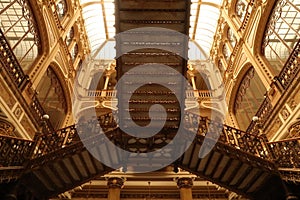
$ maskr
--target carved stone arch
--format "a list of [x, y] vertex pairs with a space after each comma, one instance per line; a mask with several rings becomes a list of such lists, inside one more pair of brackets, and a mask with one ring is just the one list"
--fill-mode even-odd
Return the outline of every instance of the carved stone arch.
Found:
[[229, 95], [230, 97], [228, 105], [228, 109], [230, 113], [234, 113], [234, 106], [236, 98], [238, 91], [240, 85], [243, 80], [243, 78], [251, 67], [252, 67], [252, 64], [250, 62], [246, 62], [240, 69], [238, 72], [236, 72], [235, 80], [234, 85]]
[[[262, 12], [261, 17], [258, 23], [257, 30], [265, 30], [263, 31], [256, 31], [256, 34], [254, 40], [255, 41], [253, 49], [254, 53], [254, 55], [258, 55], [263, 57], [262, 50], [262, 46], [265, 33], [266, 28], [267, 30], [269, 19], [271, 14], [272, 14], [273, 9], [276, 4], [276, 1], [266, 1], [266, 3], [264, 7], [264, 9], [262, 9]], [[269, 16], [269, 17], [263, 17], [265, 16]]]
[[70, 115], [72, 111], [72, 107], [71, 94], [72, 96], [71, 89], [68, 85], [66, 81], [66, 78], [61, 68], [58, 63], [57, 63], [53, 61], [53, 62], [50, 63], [49, 66], [55, 73], [57, 77], [58, 78], [60, 83], [63, 90], [64, 95], [66, 102], [66, 106], [67, 106], [66, 110], [66, 114], [69, 115]]
[[40, 39], [40, 54], [43, 55], [48, 54], [50, 51], [50, 44], [48, 35], [47, 30], [46, 22], [44, 17], [44, 13], [45, 11], [43, 7], [42, 3], [39, 2], [35, 0], [28, 0], [32, 9], [33, 14], [36, 22], [37, 23], [37, 27]]

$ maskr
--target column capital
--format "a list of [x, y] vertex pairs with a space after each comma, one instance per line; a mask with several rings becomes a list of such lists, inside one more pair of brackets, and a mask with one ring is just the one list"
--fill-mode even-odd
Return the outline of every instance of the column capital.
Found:
[[116, 177], [111, 177], [107, 179], [107, 186], [110, 188], [122, 188], [125, 180], [124, 178]]
[[177, 181], [177, 185], [179, 189], [184, 188], [192, 188], [193, 184], [193, 178], [187, 177], [181, 177], [183, 178], [178, 178]]

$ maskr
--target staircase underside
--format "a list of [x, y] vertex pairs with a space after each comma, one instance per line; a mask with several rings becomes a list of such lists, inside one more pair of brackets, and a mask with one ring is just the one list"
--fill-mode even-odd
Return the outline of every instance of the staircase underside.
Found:
[[[209, 154], [200, 160], [198, 154], [204, 140], [204, 136], [198, 135], [185, 153], [176, 161], [172, 164], [237, 193], [252, 199], [283, 199], [285, 192], [280, 178], [273, 163], [235, 148], [229, 146], [221, 142], [217, 142], [215, 146]], [[89, 138], [84, 141], [85, 146], [81, 142], [71, 145], [42, 157], [32, 160], [28, 166], [29, 170], [22, 175], [21, 180], [22, 184], [38, 197], [45, 197], [54, 196], [80, 185], [96, 177], [107, 173], [114, 170], [106, 166], [92, 156], [90, 152], [94, 155], [98, 154], [103, 159], [110, 159], [110, 162], [114, 162], [116, 166], [125, 167], [124, 162], [121, 156], [112, 151], [103, 138], [103, 133]], [[139, 150], [132, 151], [131, 145], [122, 145], [128, 153], [127, 158], [127, 167], [133, 169], [139, 165], [144, 165], [134, 156]], [[161, 148], [162, 144], [155, 145], [148, 142], [144, 144], [135, 145], [135, 147], [139, 146], [139, 149], [150, 149]], [[113, 135], [118, 135], [124, 141], [128, 134], [122, 133], [118, 128], [109, 132], [108, 136]], [[155, 158], [148, 158], [154, 164], [160, 164], [162, 160], [168, 159], [168, 154]], [[121, 144], [115, 138], [114, 143]], [[151, 138], [155, 140], [162, 140], [159, 138]], [[88, 145], [89, 152], [85, 147]]]

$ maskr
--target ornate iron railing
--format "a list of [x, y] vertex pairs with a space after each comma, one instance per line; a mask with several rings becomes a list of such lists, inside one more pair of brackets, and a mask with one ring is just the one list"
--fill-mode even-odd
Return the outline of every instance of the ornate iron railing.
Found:
[[30, 108], [32, 113], [34, 117], [34, 118], [39, 125], [42, 129], [41, 132], [44, 133], [49, 133], [54, 132], [54, 129], [49, 119], [44, 119], [43, 116], [47, 113], [44, 110], [37, 97], [35, 93], [32, 98], [32, 103], [31, 101]]
[[97, 119], [91, 120], [87, 122], [69, 126], [51, 133], [44, 134], [38, 135], [34, 138], [35, 144], [32, 157], [33, 158], [39, 157], [51, 152], [55, 151], [78, 142], [83, 139], [85, 139], [91, 136], [96, 133], [100, 133], [100, 127], [104, 133], [109, 130], [118, 127], [114, 120], [112, 113], [108, 113], [98, 117]]
[[0, 167], [15, 166], [19, 166], [23, 165], [24, 162], [29, 159], [32, 152], [32, 149], [34, 145], [34, 142], [29, 140], [22, 139], [8, 136], [1, 136], [0, 139]]
[[[283, 68], [277, 78], [278, 81], [283, 90], [285, 90], [290, 86], [292, 82], [299, 73], [300, 69], [300, 40], [299, 40], [296, 45], [293, 51], [289, 57]], [[266, 97], [255, 116], [259, 117], [259, 121], [252, 121], [248, 127], [246, 131], [246, 132], [256, 134], [258, 133], [257, 123], [260, 123], [260, 125], [264, 125], [267, 120], [270, 116], [273, 108], [270, 99]]]
[[296, 45], [288, 59], [283, 68], [278, 76], [278, 79], [283, 89], [287, 89], [290, 85], [299, 72], [300, 70], [300, 40], [299, 40]]
[[0, 60], [4, 68], [8, 74], [12, 81], [19, 89], [23, 90], [28, 82], [29, 82], [29, 78], [28, 77], [23, 71], [20, 65], [11, 48], [3, 33], [1, 29], [0, 30]]
[[214, 137], [217, 141], [233, 147], [242, 151], [247, 152], [262, 158], [269, 158], [270, 153], [268, 149], [267, 140], [265, 137], [259, 136], [242, 131], [237, 129], [218, 122], [213, 121], [195, 114], [189, 113], [185, 118], [188, 123], [185, 123], [188, 130], [192, 127], [196, 128], [193, 123], [198, 121], [199, 125], [198, 130], [193, 130], [198, 132], [198, 134], [205, 136], [209, 135], [210, 137]]
[[[36, 135], [34, 141], [26, 141], [18, 143], [19, 146], [14, 146], [10, 147], [6, 145], [9, 150], [3, 152], [15, 152], [16, 156], [11, 155], [14, 157], [18, 157], [26, 159], [30, 157], [31, 159], [39, 157], [51, 152], [55, 151], [70, 145], [80, 142], [80, 139], [86, 139], [100, 132], [100, 127], [104, 133], [117, 127], [117, 124], [112, 113], [110, 113], [99, 116], [98, 119], [88, 121], [88, 122], [70, 126], [51, 133]], [[209, 133], [209, 137], [225, 144], [233, 147], [242, 151], [247, 152], [262, 158], [268, 158], [270, 154], [268, 150], [268, 146], [266, 144], [266, 138], [250, 134], [228, 126], [215, 122], [203, 117], [190, 113], [185, 116], [186, 121], [184, 124], [188, 131], [195, 128], [198, 134], [205, 136]], [[18, 150], [23, 148], [28, 149], [20, 154], [18, 151], [14, 151], [14, 147]], [[200, 122], [198, 129], [192, 124], [196, 121]], [[10, 159], [4, 155], [2, 156], [3, 160], [8, 160]], [[21, 162], [17, 163], [10, 161], [7, 163], [16, 164], [20, 164]], [[14, 140], [10, 140], [11, 144], [13, 144]], [[4, 148], [4, 144], [0, 146]]]
[[[273, 107], [271, 103], [271, 100], [266, 96], [263, 102], [259, 108], [256, 114], [254, 115], [258, 117], [258, 119], [259, 120], [255, 121], [252, 120], [246, 131], [247, 133], [251, 133], [256, 135], [259, 134], [259, 129], [258, 131], [259, 126], [262, 126], [264, 125], [269, 118], [271, 114]], [[263, 127], [259, 127], [261, 128]]]
[[[17, 138], [4, 136], [0, 137], [0, 164], [2, 167], [9, 166], [23, 166], [27, 160], [41, 157], [55, 151], [60, 150], [69, 146], [81, 144], [81, 140], [88, 140], [94, 141], [101, 128], [105, 134], [109, 132], [108, 138], [121, 142], [122, 140], [120, 133], [120, 131], [114, 132], [111, 131], [117, 127], [117, 124], [112, 113], [108, 113], [100, 116], [98, 118], [79, 125], [73, 125], [56, 131], [51, 134], [41, 134], [35, 136], [34, 141], [24, 140]], [[292, 169], [300, 169], [300, 138], [296, 138], [277, 142], [267, 142], [266, 138], [248, 133], [223, 124], [218, 122], [212, 121], [205, 117], [203, 117], [191, 113], [187, 113], [184, 118], [184, 125], [187, 130], [196, 130], [198, 134], [209, 138], [244, 152], [276, 163], [279, 168]], [[195, 128], [195, 122], [200, 125]]]
[[[22, 91], [30, 81], [28, 76], [25, 74], [20, 65], [12, 50], [1, 29], [0, 30], [0, 60], [4, 68], [14, 84], [15, 84], [18, 89], [19, 87], [20, 91]], [[45, 131], [50, 132], [54, 131], [54, 130], [49, 120], [43, 120], [42, 117], [45, 113], [36, 96], [36, 94], [34, 94], [32, 98], [32, 101], [30, 106], [31, 110], [32, 113], [38, 125], [42, 126], [41, 122], [45, 122], [45, 127], [46, 125]]]
[[270, 150], [272, 158], [277, 164], [279, 168], [287, 168], [300, 169], [300, 137], [296, 138], [289, 139], [273, 142], [268, 142], [268, 146]]

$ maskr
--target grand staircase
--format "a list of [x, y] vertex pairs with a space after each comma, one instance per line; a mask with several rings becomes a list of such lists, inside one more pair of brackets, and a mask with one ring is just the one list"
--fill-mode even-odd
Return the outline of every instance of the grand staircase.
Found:
[[[186, 152], [177, 160], [173, 164], [175, 168], [179, 167], [228, 189], [251, 199], [266, 199], [279, 200], [284, 199], [288, 192], [287, 188], [291, 189], [291, 193], [298, 195], [300, 182], [299, 163], [300, 138], [286, 141], [269, 142], [263, 137], [255, 136], [230, 127], [216, 123], [204, 118], [190, 114], [190, 117], [198, 118], [201, 123], [196, 138]], [[98, 176], [103, 175], [113, 170], [94, 158], [86, 148], [87, 145], [101, 156], [110, 159], [122, 167], [122, 157], [110, 151], [107, 143], [103, 137], [108, 137], [117, 144], [123, 142], [122, 146], [129, 152], [135, 147], [135, 153], [141, 149], [161, 148], [162, 144], [150, 141], [137, 143], [132, 146], [127, 139], [127, 134], [121, 131], [114, 122], [112, 113], [101, 117], [97, 120], [105, 130], [105, 134], [100, 134], [94, 122], [84, 124], [84, 129], [90, 131], [90, 136], [80, 136], [84, 142], [84, 146], [79, 137], [81, 128], [73, 126], [62, 129], [52, 134], [47, 134], [36, 137], [34, 141], [29, 141], [1, 136], [1, 183], [2, 189], [11, 184], [20, 190], [10, 189], [14, 191], [21, 191], [24, 196], [24, 191], [37, 199], [46, 199], [78, 186]], [[210, 134], [206, 131], [212, 124], [215, 128], [210, 130], [220, 130], [220, 137], [211, 152], [203, 158], [199, 158], [199, 151], [203, 144], [205, 136]], [[128, 162], [136, 163], [139, 162], [133, 156]], [[189, 134], [191, 125], [186, 124], [185, 130]], [[289, 168], [291, 173], [286, 173]]]
[[[187, 150], [172, 163], [175, 169], [179, 167], [251, 199], [268, 200], [283, 200], [288, 196], [299, 195], [300, 188], [300, 138], [285, 141], [269, 142], [263, 137], [250, 134], [191, 113], [184, 112], [184, 104], [186, 87], [183, 79], [177, 77], [186, 77], [187, 53], [188, 40], [184, 36], [188, 35], [189, 11], [190, 2], [183, 0], [150, 0], [141, 2], [136, 0], [116, 0], [116, 29], [118, 34], [116, 38], [117, 60], [117, 77], [120, 83], [118, 87], [118, 112], [116, 116], [111, 113], [100, 116], [95, 120], [61, 129], [49, 134], [39, 134], [31, 141], [4, 136], [0, 136], [0, 192], [1, 200], [15, 195], [19, 199], [36, 199], [41, 200], [49, 198], [76, 187], [98, 176], [103, 175], [113, 170], [103, 163], [110, 163], [124, 169], [129, 165], [133, 167], [143, 167], [136, 154], [152, 152], [171, 143], [180, 125], [186, 137], [195, 136]], [[151, 125], [155, 129], [160, 127], [163, 115], [167, 121], [155, 136], [149, 137], [130, 136], [131, 131], [135, 131], [136, 125], [143, 126]], [[115, 151], [111, 151], [106, 138], [119, 147], [130, 153], [125, 154], [127, 162], [124, 166], [124, 156]], [[201, 148], [212, 149], [206, 156], [198, 156]], [[166, 152], [161, 154], [158, 161], [169, 159], [168, 155], [173, 152]], [[156, 163], [157, 157], [148, 157], [150, 161]], [[160, 104], [165, 108], [159, 107], [150, 107], [154, 104]], [[172, 70], [166, 70], [161, 66], [166, 66]], [[95, 160], [95, 155], [103, 161]], [[200, 126], [193, 125], [196, 120]], [[151, 108], [152, 115], [147, 114]], [[215, 135], [220, 137], [210, 137]]]

